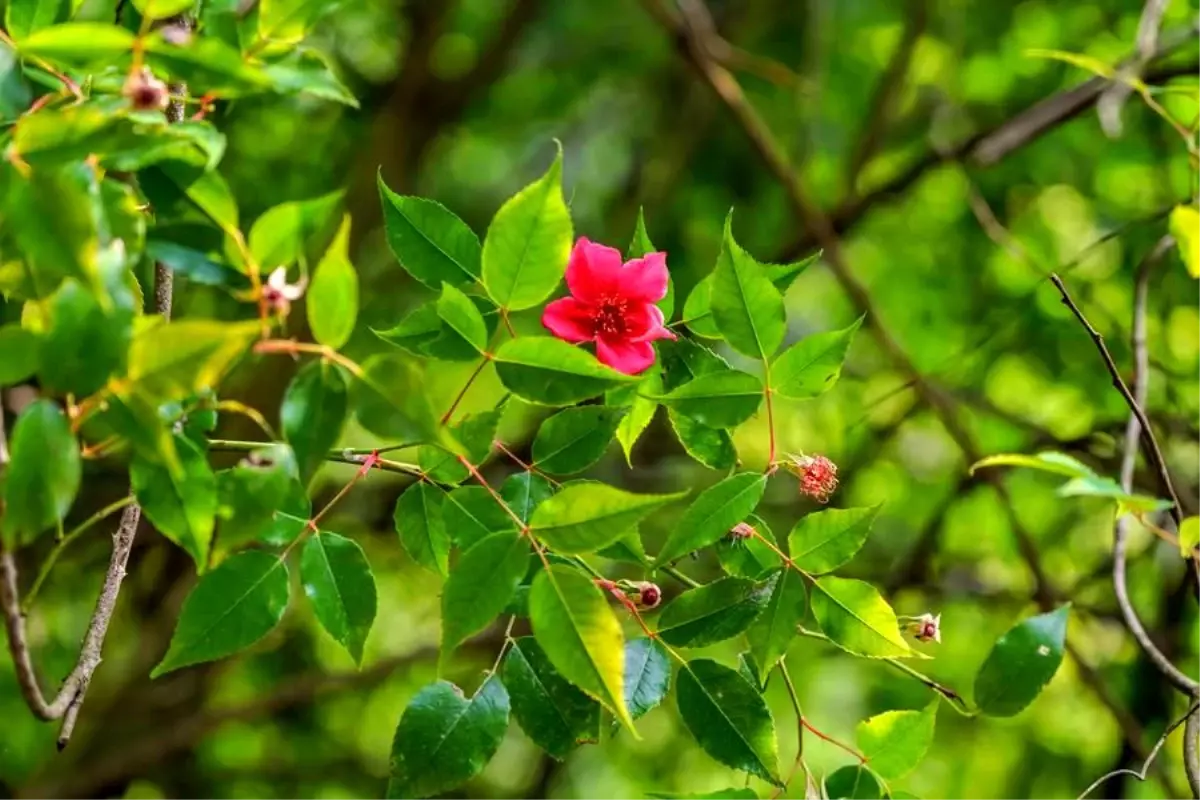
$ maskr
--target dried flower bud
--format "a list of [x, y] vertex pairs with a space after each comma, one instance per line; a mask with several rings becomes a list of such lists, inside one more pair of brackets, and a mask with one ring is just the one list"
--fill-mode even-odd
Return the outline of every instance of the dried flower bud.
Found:
[[262, 286], [262, 296], [265, 304], [281, 316], [286, 316], [290, 309], [290, 303], [303, 295], [306, 287], [306, 282], [302, 280], [296, 284], [287, 284], [287, 272], [286, 267], [277, 267], [270, 275], [267, 282]]
[[169, 93], [167, 85], [152, 74], [149, 69], [144, 68], [130, 74], [123, 87], [122, 94], [130, 103], [135, 110], [162, 110], [167, 107], [169, 99]]
[[827, 503], [838, 486], [837, 465], [822, 455], [814, 456], [790, 456], [791, 463], [790, 467], [800, 480], [800, 490], [801, 494], [811, 497], [821, 503]]
[[918, 641], [923, 642], [933, 641], [940, 644], [940, 614], [936, 615], [926, 613], [911, 619], [906, 626], [906, 631]]
[[729, 532], [729, 537], [736, 543], [743, 542], [753, 537], [756, 532], [753, 526], [745, 522], [740, 522], [733, 527]]
[[638, 591], [636, 602], [641, 608], [652, 609], [658, 606], [661, 601], [662, 597], [660, 588], [655, 583], [643, 581], [634, 584]]

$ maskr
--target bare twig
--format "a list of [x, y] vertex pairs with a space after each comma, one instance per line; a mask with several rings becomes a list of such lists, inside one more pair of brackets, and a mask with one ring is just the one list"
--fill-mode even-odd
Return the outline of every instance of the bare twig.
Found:
[[[1104, 782], [1114, 777], [1129, 775], [1135, 777], [1140, 781], [1146, 781], [1149, 770], [1158, 754], [1166, 742], [1171, 733], [1187, 721], [1189, 728], [1193, 727], [1193, 720], [1200, 719], [1200, 705], [1192, 705], [1188, 710], [1185, 715], [1167, 727], [1145, 760], [1141, 770], [1123, 769], [1114, 770], [1100, 777], [1085, 789], [1076, 800], [1082, 800]], [[1185, 742], [1189, 734], [1185, 728]]]
[[1118, 69], [1116, 77], [1110, 86], [1104, 90], [1097, 103], [1097, 112], [1103, 129], [1110, 138], [1115, 138], [1121, 134], [1121, 108], [1132, 92], [1131, 81], [1138, 78], [1140, 72], [1154, 55], [1157, 48], [1159, 31], [1169, 0], [1146, 0], [1139, 22], [1136, 39], [1136, 54], [1122, 67]]
[[[1104, 342], [1103, 336], [1094, 328], [1071, 297], [1065, 285], [1057, 274], [1051, 274], [1050, 279], [1058, 290], [1064, 303], [1091, 337], [1107, 367], [1114, 386], [1125, 400], [1141, 429], [1141, 436], [1144, 450], [1148, 460], [1157, 469], [1161, 481], [1173, 505], [1171, 511], [1177, 525], [1182, 522], [1183, 517], [1180, 504], [1159, 445], [1143, 409], [1126, 384]], [[1162, 248], [1161, 240], [1157, 247]]]
[[856, 195], [856, 183], [862, 170], [878, 150], [884, 139], [884, 134], [905, 81], [918, 42], [926, 27], [928, 16], [928, 0], [909, 0], [904, 33], [876, 86], [870, 105], [867, 118], [847, 164], [847, 186], [850, 196]]
[[[1116, 520], [1114, 528], [1114, 547], [1112, 573], [1115, 596], [1126, 626], [1141, 648], [1164, 676], [1181, 691], [1189, 695], [1200, 689], [1200, 685], [1180, 671], [1161, 651], [1150, 638], [1129, 598], [1126, 571], [1128, 530], [1130, 519], [1127, 514]], [[1132, 409], [1140, 409], [1147, 398], [1149, 379], [1148, 348], [1146, 338], [1146, 307], [1150, 270], [1174, 243], [1171, 236], [1163, 236], [1141, 263], [1136, 277], [1132, 332], [1132, 344], [1134, 356], [1133, 389], [1128, 399]], [[1119, 482], [1125, 491], [1132, 491], [1137, 458], [1138, 442], [1143, 427], [1136, 410], [1130, 416], [1126, 430]]]
[[1183, 749], [1185, 769], [1193, 796], [1200, 799], [1200, 713], [1194, 706], [1187, 719], [1187, 723], [1185, 727]]

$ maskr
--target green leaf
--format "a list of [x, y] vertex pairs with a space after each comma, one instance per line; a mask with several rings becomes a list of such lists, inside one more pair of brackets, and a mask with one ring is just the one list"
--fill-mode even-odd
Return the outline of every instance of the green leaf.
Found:
[[583, 471], [599, 460], [611, 442], [618, 425], [625, 414], [624, 409], [593, 405], [565, 409], [555, 414], [542, 424], [532, 445], [533, 465], [544, 472], [556, 475], [568, 475]]
[[561, 187], [562, 159], [561, 147], [548, 171], [539, 179], [516, 194], [503, 205], [490, 224], [482, 249], [482, 281], [489, 295], [500, 308], [512, 311], [530, 308], [545, 301], [562, 280], [571, 247], [572, 225]]
[[1118, 502], [1118, 514], [1131, 513], [1142, 514], [1169, 509], [1174, 504], [1170, 501], [1163, 500], [1148, 496], [1127, 493], [1115, 480], [1097, 475], [1070, 479], [1055, 492], [1061, 497], [1086, 496], [1109, 498]]
[[480, 486], [458, 487], [445, 496], [442, 508], [444, 525], [454, 544], [465, 551], [492, 534], [501, 531], [516, 531], [513, 520], [495, 501], [484, 487]]
[[312, 505], [304, 487], [297, 478], [288, 481], [288, 486], [280, 506], [273, 512], [270, 525], [259, 535], [258, 541], [271, 547], [285, 547], [295, 541], [308, 527], [308, 521], [312, 515]]
[[747, 356], [767, 359], [779, 348], [786, 332], [786, 317], [782, 294], [771, 282], [764, 268], [735, 242], [732, 232], [732, 211], [726, 219], [722, 249], [714, 271], [711, 292], [712, 315], [717, 327], [731, 347]]
[[701, 375], [730, 369], [728, 363], [713, 351], [689, 338], [681, 337], [675, 340], [662, 340], [657, 343], [662, 366], [664, 391], [669, 392]]
[[674, 793], [648, 792], [646, 797], [664, 800], [758, 800], [758, 794], [751, 788], [728, 788], [711, 792], [695, 793]]
[[264, 42], [293, 44], [302, 40], [313, 26], [320, 18], [338, 5], [337, 1], [325, 0], [262, 0], [258, 16], [258, 38]]
[[872, 585], [861, 581], [827, 576], [814, 581], [811, 599], [812, 612], [823, 632], [836, 644], [851, 653], [870, 658], [880, 658], [913, 655], [911, 650], [900, 634], [898, 621], [892, 609]]
[[563, 760], [579, 744], [599, 741], [600, 705], [571, 684], [557, 672], [542, 649], [533, 637], [522, 637], [514, 641], [504, 659], [501, 675], [511, 698], [513, 715], [531, 740], [556, 759]]
[[1191, 516], [1184, 519], [1178, 530], [1178, 539], [1181, 556], [1185, 558], [1191, 557], [1193, 550], [1200, 545], [1200, 517]]
[[482, 630], [506, 608], [528, 569], [530, 546], [525, 538], [512, 531], [503, 531], [489, 536], [466, 551], [450, 573], [442, 594], [442, 625], [441, 660], [444, 665], [458, 646], [469, 637]]
[[[716, 545], [717, 555], [723, 569], [732, 576], [754, 579], [760, 579], [768, 572], [779, 567], [782, 563], [778, 555], [758, 537], [751, 537], [747, 539], [738, 539], [726, 534]], [[763, 520], [756, 516], [750, 516], [745, 521], [772, 544], [777, 546], [777, 542], [773, 533]]]
[[20, 414], [12, 431], [9, 446], [10, 459], [3, 481], [4, 500], [3, 529], [5, 547], [11, 548], [30, 543], [45, 530], [61, 522], [69, 510], [79, 489], [81, 480], [81, 461], [78, 446], [66, 416], [51, 400], [39, 399], [25, 407]]
[[425, 384], [424, 371], [410, 360], [399, 355], [387, 354], [375, 354], [362, 363], [364, 376], [352, 383], [352, 402], [358, 422], [369, 432], [383, 438], [401, 441], [438, 441], [437, 421], [425, 392], [412, 390]]
[[259, 335], [260, 328], [257, 320], [234, 323], [200, 319], [190, 319], [177, 322], [157, 324], [149, 322], [136, 330], [131, 344], [127, 378], [134, 387], [161, 402], [183, 398], [219, 384], [221, 379]]
[[[188, 202], [218, 225], [229, 236], [240, 236], [237, 204], [228, 184], [219, 172], [171, 162], [166, 162], [138, 176], [140, 181], [156, 208], [162, 203], [157, 203], [152, 191], [161, 190], [170, 197], [169, 191], [182, 195]], [[158, 176], [165, 180], [164, 186]]]
[[195, 4], [194, 0], [133, 0], [133, 5], [143, 17], [158, 20], [174, 16], [190, 10]]
[[500, 494], [510, 510], [526, 524], [530, 522], [536, 509], [546, 500], [555, 494], [556, 488], [546, 477], [527, 471], [510, 475], [501, 486]]
[[364, 645], [376, 615], [377, 598], [375, 581], [365, 554], [360, 546], [352, 540], [336, 534], [322, 531], [305, 541], [301, 554], [300, 575], [304, 590], [322, 627], [347, 650], [356, 663], [361, 665]]
[[633, 719], [637, 719], [660, 704], [666, 696], [670, 688], [671, 666], [669, 655], [663, 645], [656, 640], [643, 637], [627, 641], [625, 645], [624, 687], [626, 704]]
[[306, 259], [311, 247], [316, 246], [321, 238], [327, 237], [335, 221], [335, 214], [342, 200], [340, 191], [303, 201], [284, 202], [267, 210], [256, 220], [250, 231], [249, 244], [251, 255], [262, 269], [268, 271], [280, 266], [286, 266]]
[[24, 294], [38, 300], [50, 296], [64, 278], [73, 277], [95, 290], [100, 289], [96, 258], [99, 248], [99, 230], [93, 202], [96, 180], [96, 172], [83, 163], [34, 170], [29, 176], [21, 176], [13, 168], [7, 170], [2, 201], [6, 232], [24, 260], [28, 286]]
[[645, 552], [638, 528], [635, 526], [620, 537], [613, 544], [595, 551], [597, 555], [612, 560], [637, 565], [644, 568], [650, 567], [650, 562]]
[[155, 261], [163, 264], [177, 274], [185, 275], [191, 283], [220, 287], [236, 291], [249, 288], [250, 284], [247, 277], [224, 261], [222, 257], [212, 252], [207, 252], [201, 249], [159, 239], [152, 239], [146, 242], [146, 255]]
[[737, 370], [725, 370], [704, 374], [656, 399], [678, 413], [692, 418], [701, 424], [713, 428], [732, 428], [749, 419], [757, 410], [763, 399], [763, 385], [757, 377]]
[[378, 179], [388, 245], [404, 269], [417, 279], [431, 288], [438, 289], [444, 282], [457, 286], [474, 282], [481, 277], [481, 246], [475, 233], [459, 218], [443, 206], [429, 199], [397, 195], [384, 185], [381, 174]]
[[1185, 205], [1178, 205], [1172, 211], [1169, 218], [1169, 231], [1175, 239], [1181, 258], [1189, 275], [1193, 278], [1200, 278], [1200, 213], [1195, 206]]
[[851, 560], [866, 541], [879, 510], [879, 505], [865, 508], [839, 509], [828, 509], [808, 514], [797, 522], [789, 537], [789, 548], [792, 560], [803, 570], [816, 574], [831, 572]]
[[771, 368], [771, 387], [782, 396], [798, 399], [806, 399], [819, 396], [832, 387], [838, 379], [849, 347], [864, 318], [860, 318], [847, 327], [840, 330], [810, 335], [790, 347], [774, 359]]
[[443, 575], [447, 575], [450, 543], [442, 515], [443, 494], [439, 488], [422, 481], [410, 485], [398, 498], [393, 515], [395, 527], [404, 548], [419, 565]]
[[227, 552], [249, 542], [257, 540], [274, 526], [275, 513], [289, 497], [294, 482], [298, 476], [295, 457], [288, 445], [274, 444], [255, 450], [235, 466], [217, 473], [218, 489], [218, 517], [220, 521], [216, 547]]
[[758, 583], [743, 578], [726, 577], [701, 587], [689, 590], [678, 596], [663, 609], [658, 621], [658, 633], [667, 644], [682, 647], [701, 647], [731, 638], [746, 630], [764, 608], [772, 592], [773, 581]]
[[463, 292], [446, 282], [442, 287], [442, 293], [437, 303], [437, 313], [453, 333], [461, 339], [464, 344], [478, 353], [485, 353], [487, 349], [488, 331], [483, 318], [475, 304]]
[[824, 782], [824, 796], [832, 800], [878, 800], [887, 796], [877, 780], [868, 769], [860, 765], [852, 765], [839, 768], [827, 777]]
[[0, 386], [9, 386], [22, 382], [34, 374], [38, 370], [39, 339], [36, 334], [16, 324], [0, 325]]
[[99, 62], [114, 62], [133, 50], [136, 38], [133, 33], [118, 26], [94, 22], [69, 22], [40, 29], [27, 36], [19, 46], [19, 53], [24, 57], [40, 57], [59, 64], [82, 67]]
[[10, 0], [5, 10], [4, 19], [4, 26], [10, 37], [19, 43], [34, 33], [64, 21], [70, 15], [70, 5], [64, 0]]
[[355, 109], [359, 108], [358, 100], [340, 79], [325, 55], [314, 49], [299, 47], [286, 54], [281, 58], [264, 66], [264, 70], [275, 90], [283, 94], [302, 94], [338, 103]]
[[567, 406], [600, 395], [606, 390], [622, 384], [636, 382], [639, 378], [620, 373], [601, 364], [594, 356], [582, 349], [555, 338], [524, 336], [506, 341], [496, 352], [494, 361], [500, 381], [509, 391], [529, 402], [553, 406]]
[[296, 456], [301, 479], [306, 484], [322, 465], [328, 452], [338, 441], [348, 410], [348, 388], [346, 380], [339, 368], [323, 360], [314, 360], [302, 367], [289, 384], [285, 392], [280, 413], [280, 422], [285, 439], [291, 444]]
[[160, 532], [192, 557], [200, 573], [207, 568], [218, 504], [217, 479], [209, 465], [205, 453], [183, 435], [175, 434], [174, 439], [179, 469], [173, 470], [135, 455], [130, 468], [130, 479], [133, 492], [146, 517]]
[[154, 34], [142, 39], [147, 62], [170, 81], [186, 83], [191, 93], [215, 93], [228, 98], [269, 89], [271, 80], [260, 65], [242, 57], [241, 53], [218, 38], [207, 36], [193, 36], [185, 44], [175, 45], [161, 34]]
[[216, 569], [202, 577], [185, 601], [167, 653], [150, 675], [154, 678], [183, 667], [226, 657], [255, 644], [270, 632], [281, 620], [289, 600], [289, 582], [285, 561], [271, 554], [251, 550], [232, 556]]
[[776, 737], [773, 719], [763, 697], [738, 673], [712, 660], [696, 659], [681, 666], [677, 681], [677, 700], [680, 714], [687, 728], [706, 752], [722, 764], [762, 778], [777, 786], [785, 786], [779, 775]]
[[767, 675], [787, 652], [790, 645], [797, 635], [797, 628], [803, 619], [807, 608], [807, 597], [802, 577], [796, 570], [785, 568], [778, 571], [778, 576], [771, 584], [771, 595], [761, 613], [746, 632], [751, 654], [757, 669], [757, 682], [765, 685]]
[[632, 467], [631, 454], [634, 446], [652, 420], [658, 405], [657, 401], [651, 398], [663, 392], [661, 371], [655, 366], [642, 375], [639, 384], [631, 386], [624, 386], [608, 391], [605, 396], [606, 403], [611, 406], [625, 408], [626, 412], [618, 422], [615, 435], [622, 448], [627, 464]]
[[671, 494], [633, 494], [599, 482], [580, 481], [567, 484], [558, 493], [541, 503], [534, 512], [530, 523], [533, 533], [555, 551], [569, 554], [588, 553], [613, 543], [646, 516], [662, 506], [685, 496], [686, 492]]
[[307, 296], [308, 319], [314, 337], [319, 343], [338, 350], [348, 341], [354, 329], [358, 311], [358, 277], [348, 257], [349, 216], [347, 215], [329, 249], [316, 268]]
[[632, 719], [626, 706], [623, 693], [624, 639], [620, 624], [599, 588], [588, 577], [567, 566], [552, 566], [539, 572], [534, 580], [529, 598], [530, 618], [534, 635], [555, 668], [569, 681], [599, 701], [632, 731]]
[[467, 700], [458, 687], [445, 681], [439, 681], [424, 688], [414, 697], [402, 715], [394, 736], [391, 759], [391, 775], [386, 796], [390, 798], [423, 798], [441, 794], [457, 787], [480, 773], [499, 747], [508, 725], [510, 705], [508, 693], [498, 677], [492, 676], [487, 679], [471, 699]]
[[973, 464], [970, 469], [971, 475], [979, 469], [996, 466], [1011, 466], [1026, 467], [1074, 478], [1098, 477], [1090, 467], [1067, 455], [1051, 451], [1047, 451], [1032, 456], [1020, 454], [998, 454], [986, 457]]
[[861, 752], [867, 759], [867, 766], [877, 775], [888, 781], [898, 780], [912, 771], [924, 756], [933, 740], [937, 707], [937, 699], [921, 710], [899, 710], [882, 713], [860, 723], [856, 729], [856, 738]]
[[976, 676], [974, 690], [976, 704], [981, 712], [990, 716], [1007, 717], [1016, 715], [1031, 703], [1055, 674], [1063, 658], [1070, 605], [1066, 604], [1053, 611], [1023, 620], [999, 638]]
[[751, 514], [761, 499], [766, 486], [766, 478], [760, 473], [740, 473], [725, 479], [710, 487], [700, 494], [684, 513], [665, 543], [657, 558], [657, 565], [666, 564], [690, 552], [714, 544], [727, 534], [731, 528]]
[[722, 335], [716, 324], [712, 313], [711, 304], [712, 287], [714, 282], [714, 273], [710, 273], [700, 280], [692, 289], [685, 301], [683, 312], [683, 318], [690, 331], [697, 336], [715, 339], [720, 339]]
[[[647, 232], [644, 218], [644, 209], [639, 207], [638, 216], [633, 237], [627, 250], [626, 256], [628, 260], [636, 259], [657, 251], [650, 239]], [[664, 319], [670, 320], [674, 314], [675, 302], [675, 289], [673, 279], [668, 274], [668, 285], [666, 294], [656, 304], [663, 313]]]
[[48, 300], [49, 324], [40, 340], [39, 375], [42, 383], [48, 390], [58, 394], [73, 393], [81, 398], [100, 390], [111, 376], [124, 371], [132, 337], [134, 310], [134, 297], [125, 285], [112, 281], [110, 298], [100, 298], [75, 279], [67, 279]]
[[733, 441], [728, 431], [705, 426], [693, 419], [671, 411], [668, 417], [673, 431], [688, 455], [703, 465], [715, 470], [728, 470], [736, 464], [737, 456]]
[[[419, 306], [407, 314], [398, 325], [386, 330], [372, 329], [379, 338], [416, 355], [443, 360], [476, 361], [480, 356], [480, 350], [470, 344], [443, 319], [439, 312], [438, 301], [431, 301]], [[470, 295], [467, 300], [480, 312], [486, 332], [485, 340], [493, 334], [497, 322], [497, 312], [486, 298]], [[459, 316], [472, 314], [464, 308]], [[475, 322], [464, 323], [474, 328]]]

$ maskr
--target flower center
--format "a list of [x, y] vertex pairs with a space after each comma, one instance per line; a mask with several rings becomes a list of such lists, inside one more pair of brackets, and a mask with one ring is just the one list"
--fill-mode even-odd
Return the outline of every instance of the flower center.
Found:
[[624, 298], [612, 295], [603, 297], [594, 312], [593, 317], [594, 330], [597, 335], [616, 337], [625, 335], [627, 331], [626, 315], [629, 302]]

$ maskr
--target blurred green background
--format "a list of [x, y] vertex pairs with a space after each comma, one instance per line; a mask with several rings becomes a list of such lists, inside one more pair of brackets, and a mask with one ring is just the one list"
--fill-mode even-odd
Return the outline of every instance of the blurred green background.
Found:
[[[1127, 368], [1134, 268], [1166, 230], [1165, 212], [1197, 191], [1182, 140], [1135, 96], [1125, 104], [1121, 136], [1107, 137], [1092, 106], [989, 165], [936, 155], [1091, 77], [1079, 68], [1027, 55], [1028, 48], [1063, 49], [1113, 64], [1131, 52], [1142, 3], [1125, 0], [711, 0], [718, 31], [732, 44], [727, 62], [819, 201], [838, 220], [850, 269], [868, 286], [876, 312], [923, 374], [943, 384], [984, 452], [1063, 449], [1115, 477], [1127, 411], [1085, 334], [1042, 274], [1065, 263], [1072, 292]], [[761, 259], [787, 259], [816, 249], [744, 132], [683, 56], [678, 43], [637, 0], [347, 0], [323, 24], [318, 38], [362, 103], [358, 111], [304, 98], [239, 101], [217, 111], [230, 148], [222, 167], [248, 221], [277, 203], [345, 189], [364, 308], [348, 354], [359, 361], [388, 348], [369, 329], [390, 327], [430, 293], [403, 273], [383, 240], [376, 173], [396, 192], [437, 198], [482, 232], [501, 201], [546, 169], [558, 138], [565, 151], [565, 187], [578, 234], [625, 249], [640, 205], [654, 243], [664, 250], [680, 297], [713, 267], [728, 209], [739, 241]], [[282, 627], [247, 655], [149, 680], [194, 577], [189, 559], [143, 525], [106, 649], [71, 747], [57, 755], [54, 726], [35, 722], [21, 702], [8, 659], [0, 659], [0, 796], [251, 797], [381, 796], [393, 729], [408, 699], [435, 676], [440, 581], [404, 556], [391, 525], [392, 506], [405, 481], [379, 473], [356, 489], [329, 518], [329, 529], [354, 537], [366, 548], [379, 584], [380, 610], [361, 672], [319, 628], [305, 604], [294, 603]], [[824, 452], [842, 467], [836, 505], [886, 504], [871, 540], [846, 572], [881, 585], [899, 614], [942, 613], [943, 641], [926, 671], [965, 694], [996, 637], [1034, 608], [1032, 577], [995, 490], [968, 478], [964, 456], [869, 333], [859, 334], [839, 386], [817, 401], [784, 404], [779, 429], [783, 452]], [[920, 797], [1073, 797], [1106, 770], [1134, 766], [1184, 708], [1124, 632], [1110, 586], [1112, 506], [1097, 500], [1056, 498], [1054, 478], [1016, 471], [1005, 480], [1055, 591], [1075, 599], [1068, 637], [1075, 651], [1034, 706], [1012, 720], [966, 719], [941, 708], [934, 748], [901, 787]], [[621, 733], [555, 763], [513, 726], [488, 769], [458, 792], [473, 797], [641, 797], [648, 791], [699, 791], [742, 785], [742, 778], [708, 758], [683, 729], [672, 699], [641, 721], [642, 742]], [[1151, 411], [1187, 512], [1197, 513], [1200, 337], [1196, 287], [1173, 252], [1157, 267], [1150, 285]], [[819, 642], [797, 640], [787, 658], [806, 712], [819, 728], [850, 741], [857, 721], [886, 709], [923, 707], [931, 693], [885, 665], [848, 657]], [[49, 682], [70, 670], [108, 559], [108, 531], [101, 525], [57, 566], [28, 622], [36, 659]], [[1178, 554], [1138, 527], [1131, 546], [1130, 591], [1158, 644], [1194, 676], [1198, 652], [1197, 605]], [[660, 414], [636, 449], [631, 471], [615, 445], [595, 476], [639, 490], [706, 486], [718, 477], [685, 457]], [[817, 263], [788, 292], [790, 339], [848, 324], [857, 313], [825, 265]], [[1187, 126], [1196, 120], [1196, 0], [1171, 0], [1163, 29], [1185, 42], [1155, 68], [1192, 92], [1163, 102]], [[294, 364], [280, 356], [246, 365], [224, 390], [274, 418]], [[1174, 797], [1185, 788], [1177, 730], [1145, 784], [1125, 777], [1102, 786], [1100, 796]], [[779, 536], [812, 507], [787, 480], [773, 480], [761, 513]], [[125, 492], [119, 465], [95, 465], [87, 475], [78, 519]], [[470, 692], [496, 654], [498, 630], [465, 647], [450, 676]], [[181, 285], [175, 313], [233, 317], [245, 311], [211, 288]], [[971, 209], [981, 197], [1028, 254], [1019, 258], [989, 238]], [[768, 688], [786, 765], [795, 751], [795, 722], [781, 685]], [[503, 437], [520, 454], [540, 413], [525, 406], [506, 415]], [[747, 465], [765, 462], [766, 420], [756, 418], [736, 435]], [[846, 754], [807, 736], [806, 753], [818, 775], [848, 763]], [[441, 367], [430, 377], [445, 408], [471, 368]], [[464, 409], [491, 407], [500, 391], [490, 369], [468, 394]], [[347, 480], [349, 468], [327, 467], [313, 486], [320, 504]], [[653, 553], [679, 510], [658, 513], [642, 530]], [[711, 555], [682, 568], [705, 581], [720, 569]], [[222, 420], [222, 436], [255, 438], [240, 419]], [[369, 434], [349, 426], [345, 445], [375, 445]], [[711, 650], [730, 664], [738, 649], [729, 642]], [[46, 552], [21, 554], [29, 576]], [[97, 19], [112, 14], [103, 0], [85, 6]], [[1139, 489], [1159, 491], [1148, 471], [1139, 470]], [[498, 462], [488, 468], [498, 480], [511, 468]], [[515, 322], [534, 331], [536, 313]], [[668, 599], [681, 588], [662, 578]], [[291, 323], [303, 335], [302, 308]]]

